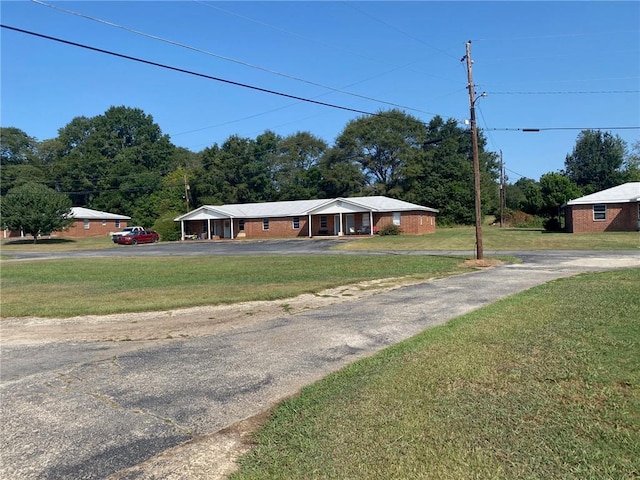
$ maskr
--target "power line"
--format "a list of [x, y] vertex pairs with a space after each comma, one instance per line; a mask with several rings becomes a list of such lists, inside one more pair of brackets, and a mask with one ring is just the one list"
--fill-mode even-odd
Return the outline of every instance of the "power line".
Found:
[[378, 115], [378, 114], [362, 110], [319, 101], [311, 99], [264, 88], [238, 82], [221, 78], [152, 61], [95, 47], [34, 32], [2, 24], [0, 24], [1, 27], [18, 32], [57, 42], [89, 50], [121, 58], [166, 69], [203, 78], [233, 85], [300, 101], [366, 115]]
[[495, 92], [489, 91], [486, 93], [493, 95], [564, 95], [577, 94], [581, 95], [588, 94], [631, 94], [640, 93], [640, 90], [614, 90], [610, 91], [537, 91], [539, 92], [531, 91], [515, 91], [509, 92], [510, 91]]
[[493, 131], [510, 131], [533, 132], [547, 131], [560, 130], [632, 130], [639, 129], [640, 131], [640, 126], [617, 126], [613, 127], [551, 127], [529, 128], [493, 128], [487, 129]]
[[210, 56], [275, 75], [301, 82], [314, 86], [324, 88], [339, 93], [404, 109], [411, 110], [432, 115], [436, 114], [401, 105], [332, 87], [291, 75], [283, 73], [236, 59], [211, 52], [195, 47], [129, 28], [122, 25], [107, 21], [102, 19], [52, 5], [46, 3], [39, 0], [30, 0], [34, 3], [47, 7], [72, 15], [77, 16], [106, 25], [124, 30], [131, 33], [203, 54]]

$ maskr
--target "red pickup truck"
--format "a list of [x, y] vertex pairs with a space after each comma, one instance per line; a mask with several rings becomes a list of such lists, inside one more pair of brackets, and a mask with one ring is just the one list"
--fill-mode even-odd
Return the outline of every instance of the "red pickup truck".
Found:
[[153, 231], [137, 231], [124, 235], [114, 237], [114, 242], [118, 244], [127, 245], [135, 245], [139, 243], [155, 243], [159, 241], [159, 236], [157, 232]]

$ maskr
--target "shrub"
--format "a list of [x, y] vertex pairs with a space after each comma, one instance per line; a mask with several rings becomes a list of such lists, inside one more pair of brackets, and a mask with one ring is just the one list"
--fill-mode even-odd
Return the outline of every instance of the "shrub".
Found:
[[402, 232], [400, 226], [399, 226], [392, 223], [384, 225], [379, 231], [378, 230], [379, 235], [400, 235]]
[[180, 214], [166, 214], [156, 220], [152, 228], [153, 230], [157, 231], [159, 235], [161, 240], [166, 241], [175, 241], [180, 240], [181, 236], [180, 224], [176, 222], [172, 219], [176, 216]]
[[518, 228], [542, 228], [544, 219], [540, 217], [534, 216], [521, 211], [507, 210], [504, 216], [504, 220], [507, 225], [511, 227]]

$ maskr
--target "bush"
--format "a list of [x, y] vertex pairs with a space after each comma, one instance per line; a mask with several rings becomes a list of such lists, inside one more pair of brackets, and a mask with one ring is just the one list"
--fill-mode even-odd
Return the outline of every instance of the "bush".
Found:
[[518, 228], [542, 228], [544, 220], [543, 218], [532, 215], [526, 213], [521, 211], [508, 210], [505, 211], [504, 220], [506, 224], [511, 227]]
[[402, 232], [400, 226], [399, 226], [392, 223], [384, 225], [379, 231], [378, 230], [379, 235], [400, 235]]
[[180, 214], [166, 214], [156, 220], [152, 228], [154, 230], [158, 233], [162, 241], [176, 241], [181, 239], [181, 235], [180, 224], [172, 220]]

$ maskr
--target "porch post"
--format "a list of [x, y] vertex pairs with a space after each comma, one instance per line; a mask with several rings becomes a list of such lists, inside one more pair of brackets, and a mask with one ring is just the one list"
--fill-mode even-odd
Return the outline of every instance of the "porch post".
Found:
[[181, 240], [184, 241], [185, 239], [185, 229], [184, 220], [181, 220]]
[[373, 211], [371, 211], [369, 212], [370, 218], [370, 235], [373, 235], [374, 233], [373, 216]]
[[212, 239], [211, 230], [211, 220], [209, 217], [207, 220], [207, 230], [208, 240], [210, 240]]
[[312, 236], [312, 216], [310, 213], [308, 216], [308, 237], [311, 238]]
[[234, 226], [233, 217], [230, 217], [230, 233], [231, 239], [233, 239], [235, 238], [234, 233]]
[[339, 230], [338, 234], [339, 236], [343, 236], [344, 235], [343, 226], [343, 219], [342, 212], [340, 212], [339, 217]]

